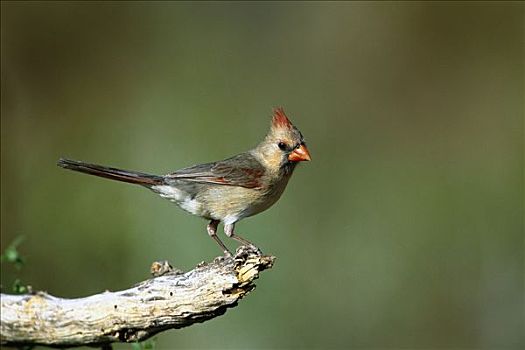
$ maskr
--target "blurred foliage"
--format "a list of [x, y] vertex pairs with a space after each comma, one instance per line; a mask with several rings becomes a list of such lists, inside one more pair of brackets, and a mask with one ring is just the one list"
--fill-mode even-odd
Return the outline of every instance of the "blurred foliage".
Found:
[[132, 343], [132, 350], [150, 350], [155, 349], [156, 340], [154, 337], [143, 342]]
[[[23, 256], [19, 252], [17, 248], [22, 242], [25, 237], [23, 236], [17, 236], [12, 243], [7, 246], [0, 256], [0, 260], [3, 268], [4, 263], [12, 264], [16, 270], [20, 270], [25, 264], [25, 260]], [[15, 294], [23, 294], [29, 292], [28, 286], [22, 284], [21, 280], [18, 278], [16, 278], [11, 285], [12, 285], [11, 291]]]
[[25, 264], [25, 260], [19, 253], [17, 248], [24, 239], [24, 236], [18, 236], [3, 252], [0, 257], [0, 262], [7, 262], [13, 264], [18, 271]]
[[[266, 212], [238, 223], [238, 232], [279, 258], [273, 270], [262, 275], [256, 291], [220, 318], [187, 328], [163, 333], [156, 338], [158, 349], [217, 348], [451, 348], [524, 349], [524, 303], [523, 150], [524, 4], [519, 2], [1, 2], [1, 240], [2, 248], [20, 232], [25, 233], [24, 255], [32, 263], [16, 277], [57, 296], [72, 297], [125, 288], [148, 277], [150, 262], [167, 258], [177, 268], [186, 269], [221, 253], [206, 233], [205, 222], [140, 188], [65, 171], [54, 165], [59, 156], [154, 173], [166, 173], [188, 165], [224, 158], [254, 146], [267, 132], [271, 108], [281, 104], [305, 136], [314, 160], [297, 168], [281, 200]], [[2, 264], [2, 284], [14, 280], [15, 273]]]

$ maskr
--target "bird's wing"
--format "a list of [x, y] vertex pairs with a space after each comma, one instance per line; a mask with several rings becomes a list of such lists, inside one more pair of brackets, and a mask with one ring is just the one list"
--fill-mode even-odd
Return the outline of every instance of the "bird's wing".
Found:
[[164, 178], [169, 181], [169, 179], [190, 181], [200, 183], [208, 183], [222, 185], [236, 186], [248, 188], [260, 188], [262, 184], [261, 180], [266, 170], [259, 161], [249, 153], [243, 153], [238, 155], [221, 161], [210, 163], [196, 165], [181, 169], [168, 175]]

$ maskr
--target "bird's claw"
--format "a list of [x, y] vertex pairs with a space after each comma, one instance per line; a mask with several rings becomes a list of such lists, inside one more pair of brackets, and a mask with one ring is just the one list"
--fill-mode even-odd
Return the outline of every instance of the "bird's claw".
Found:
[[263, 255], [263, 252], [256, 246], [252, 244], [248, 244], [250, 245], [242, 245], [237, 248], [235, 256], [244, 255], [249, 255], [251, 254], [260, 255], [258, 256]]

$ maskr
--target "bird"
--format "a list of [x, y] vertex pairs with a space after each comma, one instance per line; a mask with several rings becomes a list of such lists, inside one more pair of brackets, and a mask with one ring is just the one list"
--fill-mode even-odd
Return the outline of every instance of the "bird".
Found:
[[223, 160], [190, 166], [164, 175], [155, 175], [136, 171], [132, 171], [63, 158], [58, 159], [57, 165], [63, 168], [109, 179], [139, 185], [174, 203], [187, 212], [208, 220], [207, 233], [220, 247], [225, 255], [233, 255], [217, 234], [218, 225], [223, 222], [225, 235], [244, 245], [259, 249], [248, 240], [235, 233], [235, 224], [242, 219], [259, 213], [271, 207], [282, 195], [298, 163], [312, 160], [302, 134], [292, 123], [281, 106], [273, 110], [270, 129], [263, 140], [255, 148]]

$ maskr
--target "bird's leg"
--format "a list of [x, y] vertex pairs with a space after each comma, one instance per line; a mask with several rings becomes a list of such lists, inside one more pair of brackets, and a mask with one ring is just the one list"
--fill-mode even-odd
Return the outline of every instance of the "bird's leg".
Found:
[[244, 245], [255, 248], [258, 252], [261, 252], [259, 248], [257, 247], [252, 243], [246, 239], [234, 233], [234, 230], [235, 224], [225, 224], [224, 227], [224, 231], [227, 236], [233, 239], [234, 239]]
[[219, 245], [223, 251], [225, 255], [233, 256], [229, 250], [216, 234], [217, 228], [220, 221], [218, 220], [211, 220], [209, 224], [207, 226], [207, 231], [210, 237], [214, 239]]

